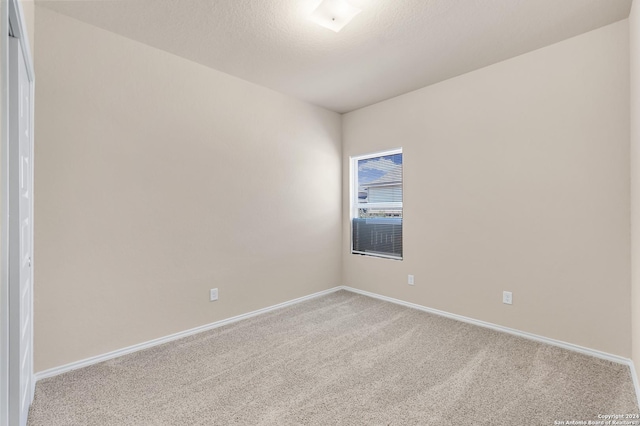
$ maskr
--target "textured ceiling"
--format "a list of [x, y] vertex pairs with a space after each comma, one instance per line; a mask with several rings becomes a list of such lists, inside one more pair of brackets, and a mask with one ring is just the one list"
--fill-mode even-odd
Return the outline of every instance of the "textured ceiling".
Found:
[[221, 71], [338, 112], [346, 112], [525, 53], [628, 17], [632, 0], [348, 0], [351, 4], [363, 10], [338, 34], [306, 19], [318, 4], [319, 0], [51, 0], [37, 0], [36, 4]]

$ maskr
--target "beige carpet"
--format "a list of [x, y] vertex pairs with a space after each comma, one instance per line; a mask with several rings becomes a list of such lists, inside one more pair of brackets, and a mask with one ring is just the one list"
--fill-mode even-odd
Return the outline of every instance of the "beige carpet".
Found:
[[629, 368], [620, 365], [340, 290], [332, 294], [174, 342], [38, 382], [28, 425], [91, 425], [554, 425], [554, 421], [597, 420], [599, 415], [638, 413]]

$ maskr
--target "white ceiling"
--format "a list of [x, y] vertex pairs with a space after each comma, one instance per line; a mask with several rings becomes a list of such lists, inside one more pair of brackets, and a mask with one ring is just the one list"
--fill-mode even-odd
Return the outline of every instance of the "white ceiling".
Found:
[[351, 4], [363, 10], [339, 34], [320, 26], [305, 18], [319, 5], [319, 0], [51, 0], [37, 0], [36, 4], [221, 71], [338, 112], [346, 112], [504, 60], [620, 20], [628, 17], [632, 0], [348, 0]]

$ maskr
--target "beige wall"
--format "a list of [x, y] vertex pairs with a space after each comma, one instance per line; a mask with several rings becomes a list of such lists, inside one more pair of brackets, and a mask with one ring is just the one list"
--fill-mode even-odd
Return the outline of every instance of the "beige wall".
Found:
[[[343, 148], [340, 143], [341, 121], [337, 115], [35, 6], [37, 96], [36, 100], [35, 369], [40, 371], [343, 284], [623, 356], [631, 356], [630, 256], [629, 211], [629, 25], [626, 20], [540, 50], [344, 115]], [[405, 258], [402, 262], [349, 255], [348, 188], [348, 157], [401, 146], [405, 153]], [[632, 66], [636, 62], [638, 30], [638, 17], [631, 19]], [[514, 291], [514, 305], [501, 304], [501, 290]], [[638, 123], [632, 120], [633, 148], [640, 150]], [[208, 303], [208, 288], [220, 288], [220, 301]], [[416, 275], [416, 286], [406, 285], [406, 274]]]
[[[627, 357], [631, 356], [629, 181], [629, 61], [628, 24], [625, 20], [562, 42], [345, 115], [343, 119], [343, 284], [485, 321]], [[400, 146], [404, 148], [404, 261], [396, 261], [349, 254], [348, 157]], [[513, 291], [513, 306], [501, 304], [502, 290]], [[415, 274], [415, 286], [407, 286], [407, 274]]]
[[631, 261], [632, 273], [632, 340], [633, 344], [632, 355], [636, 368], [636, 372], [640, 375], [640, 0], [634, 0], [629, 19], [630, 47], [630, 78], [631, 140], [631, 198], [632, 250]]
[[[35, 259], [35, 371], [40, 371], [320, 291], [340, 284], [341, 186], [341, 116], [204, 67], [36, 6], [36, 94]], [[219, 287], [220, 301], [208, 302], [209, 288]]]

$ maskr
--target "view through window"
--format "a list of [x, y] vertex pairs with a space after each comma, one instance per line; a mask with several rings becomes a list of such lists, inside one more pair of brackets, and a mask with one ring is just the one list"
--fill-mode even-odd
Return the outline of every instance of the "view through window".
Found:
[[378, 256], [398, 259], [402, 259], [403, 182], [403, 156], [401, 148], [392, 151], [351, 158], [351, 174], [353, 183], [352, 194], [352, 253]]

